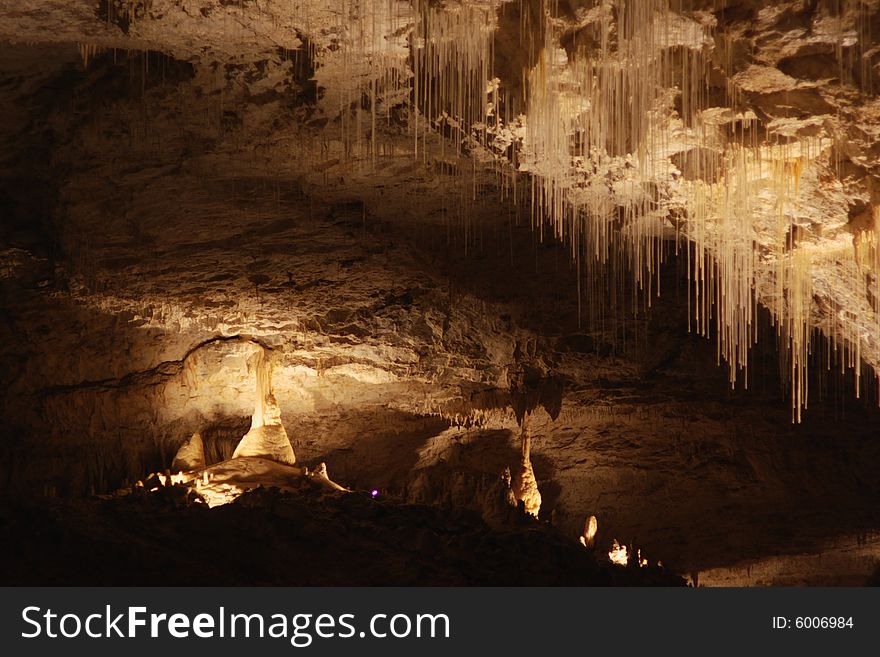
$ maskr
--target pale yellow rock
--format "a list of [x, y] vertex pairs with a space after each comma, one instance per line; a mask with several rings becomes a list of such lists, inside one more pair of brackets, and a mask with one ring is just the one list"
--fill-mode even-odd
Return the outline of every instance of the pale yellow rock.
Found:
[[263, 351], [257, 355], [256, 372], [256, 401], [250, 429], [237, 446], [233, 454], [233, 458], [244, 457], [262, 457], [293, 466], [296, 460], [289, 438], [282, 423], [280, 409], [272, 391], [272, 377], [271, 364]]
[[172, 471], [182, 471], [180, 472], [198, 470], [204, 468], [206, 464], [204, 445], [203, 440], [199, 432], [195, 432], [191, 437], [184, 442], [178, 450], [172, 462]]
[[530, 452], [531, 436], [528, 427], [528, 415], [523, 421], [522, 436], [522, 454], [519, 468], [513, 482], [512, 490], [517, 502], [522, 501], [525, 507], [525, 511], [531, 515], [537, 517], [539, 513], [541, 504], [541, 497], [530, 459]]
[[597, 519], [594, 515], [590, 515], [585, 522], [583, 533], [580, 537], [580, 541], [586, 548], [593, 548], [595, 545], [595, 539], [598, 527]]
[[281, 423], [280, 416], [280, 410], [271, 392], [266, 398], [264, 405], [264, 419], [266, 423], [261, 426], [253, 426], [241, 440], [233, 453], [233, 458], [244, 457], [262, 457], [286, 464], [291, 465], [295, 464], [296, 460], [292, 447], [285, 429]]
[[325, 486], [333, 490], [343, 491], [347, 491], [348, 489], [336, 483], [329, 478], [328, 470], [325, 462], [320, 462], [316, 468], [310, 472], [307, 470], [304, 472], [314, 480], [318, 480]]

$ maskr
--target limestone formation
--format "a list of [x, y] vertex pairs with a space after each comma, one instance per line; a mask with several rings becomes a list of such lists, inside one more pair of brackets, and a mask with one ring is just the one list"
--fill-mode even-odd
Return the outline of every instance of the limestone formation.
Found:
[[250, 429], [237, 446], [233, 454], [233, 458], [252, 456], [265, 458], [289, 465], [295, 465], [296, 459], [290, 441], [281, 420], [281, 412], [272, 390], [272, 377], [271, 364], [262, 349], [256, 356], [256, 401]]
[[309, 476], [314, 480], [318, 480], [322, 485], [331, 490], [340, 491], [346, 491], [350, 490], [332, 481], [329, 477], [328, 470], [325, 462], [322, 461], [312, 470], [305, 469], [305, 474]]
[[487, 492], [484, 501], [482, 515], [485, 522], [491, 526], [507, 525], [510, 521], [517, 504], [511, 485], [511, 474], [509, 468], [505, 468], [497, 479]]
[[206, 465], [205, 453], [203, 440], [199, 432], [194, 432], [192, 436], [183, 443], [178, 450], [172, 462], [172, 471], [192, 471], [204, 468]]
[[253, 425], [238, 445], [233, 454], [233, 458], [252, 456], [262, 457], [290, 465], [295, 464], [296, 459], [286, 431], [280, 419], [280, 410], [271, 392], [264, 400], [265, 424], [258, 426]]
[[595, 539], [598, 527], [597, 518], [593, 515], [591, 515], [586, 519], [582, 535], [580, 537], [580, 542], [584, 547], [591, 548], [595, 547]]
[[528, 415], [523, 421], [521, 437], [522, 445], [522, 450], [520, 464], [512, 487], [514, 496], [517, 502], [522, 502], [527, 513], [533, 516], [537, 517], [539, 513], [541, 504], [541, 496], [534, 473], [530, 458], [531, 436], [528, 426]]

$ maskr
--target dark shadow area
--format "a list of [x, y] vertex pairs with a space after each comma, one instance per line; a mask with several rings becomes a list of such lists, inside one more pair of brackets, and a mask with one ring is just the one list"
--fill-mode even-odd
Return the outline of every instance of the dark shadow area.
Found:
[[657, 568], [643, 569], [614, 568], [598, 564], [592, 553], [541, 524], [526, 518], [503, 533], [489, 529], [476, 515], [463, 510], [449, 512], [430, 507], [376, 501], [361, 493], [326, 497], [282, 493], [259, 489], [228, 505], [209, 510], [202, 506], [183, 506], [170, 495], [131, 496], [109, 500], [61, 501], [0, 507], [0, 579], [7, 585], [297, 585], [301, 586], [440, 585], [683, 585], [682, 580]]
[[402, 487], [419, 458], [419, 451], [429, 440], [449, 427], [449, 422], [439, 417], [424, 417], [381, 408], [376, 411], [349, 411], [344, 418], [340, 419], [338, 427], [327, 427], [323, 429], [336, 434], [318, 441], [327, 451], [320, 453], [319, 458], [327, 463], [333, 478], [355, 489], [368, 490], [377, 489], [383, 493], [400, 493]]

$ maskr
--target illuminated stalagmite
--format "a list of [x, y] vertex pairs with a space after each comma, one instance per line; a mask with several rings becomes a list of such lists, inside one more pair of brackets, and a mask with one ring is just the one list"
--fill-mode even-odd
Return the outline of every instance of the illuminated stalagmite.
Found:
[[588, 548], [594, 548], [596, 536], [598, 529], [598, 523], [597, 519], [593, 514], [586, 519], [582, 534], [579, 538], [581, 544]]
[[521, 437], [521, 461], [512, 485], [514, 496], [518, 502], [523, 502], [526, 512], [537, 517], [541, 506], [541, 496], [534, 473], [530, 457], [531, 435], [528, 425], [528, 414], [523, 421]]
[[250, 429], [237, 446], [233, 454], [233, 458], [251, 456], [262, 457], [290, 465], [295, 464], [296, 460], [290, 441], [281, 420], [281, 412], [273, 393], [271, 363], [262, 349], [256, 354], [256, 397], [255, 408]]

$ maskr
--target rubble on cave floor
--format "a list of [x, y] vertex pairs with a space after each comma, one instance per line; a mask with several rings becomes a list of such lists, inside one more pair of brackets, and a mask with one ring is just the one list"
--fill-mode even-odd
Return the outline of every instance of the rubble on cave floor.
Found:
[[112, 495], [101, 496], [106, 499], [134, 494], [156, 493], [168, 488], [177, 489], [177, 493], [166, 494], [212, 507], [230, 503], [247, 491], [262, 487], [291, 492], [307, 489], [323, 492], [347, 492], [346, 488], [330, 480], [326, 472], [326, 466], [322, 463], [314, 469], [292, 466], [259, 457], [237, 457], [193, 471], [170, 474], [155, 473], [130, 488], [122, 488]]

